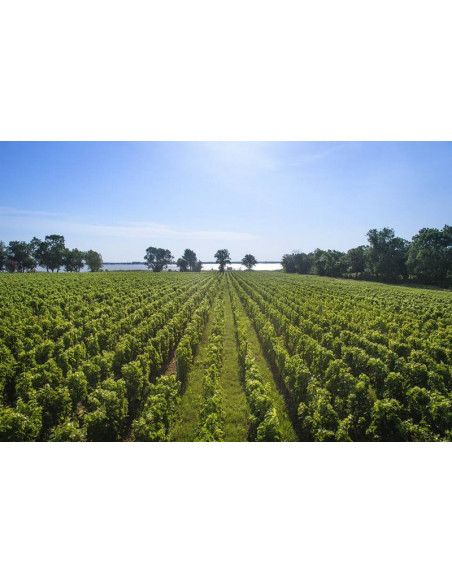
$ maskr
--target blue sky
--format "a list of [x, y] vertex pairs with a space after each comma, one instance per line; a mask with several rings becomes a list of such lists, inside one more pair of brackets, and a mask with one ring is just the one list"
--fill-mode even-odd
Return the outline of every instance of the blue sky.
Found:
[[233, 260], [240, 260], [245, 253], [253, 253], [259, 260], [279, 260], [283, 254], [294, 250], [311, 251], [318, 248], [343, 250], [366, 243], [366, 233], [370, 228], [393, 227], [397, 235], [409, 239], [422, 227], [441, 227], [452, 222], [452, 143], [446, 142], [5, 142], [0, 144], [0, 241], [24, 240], [56, 233], [64, 235], [68, 246], [101, 251], [105, 261], [142, 261], [147, 246], [169, 248], [177, 259], [186, 247], [194, 249], [202, 260], [211, 262], [216, 249], [227, 247]]

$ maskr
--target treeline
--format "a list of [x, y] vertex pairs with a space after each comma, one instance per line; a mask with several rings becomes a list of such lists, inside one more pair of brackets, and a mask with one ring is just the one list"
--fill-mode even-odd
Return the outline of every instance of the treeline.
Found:
[[318, 249], [310, 253], [295, 252], [282, 256], [282, 266], [287, 273], [311, 274], [335, 277], [345, 277], [392, 283], [410, 281], [423, 284], [445, 286], [452, 286], [452, 226], [445, 225], [442, 230], [434, 228], [423, 228], [413, 237], [411, 242], [396, 236], [392, 228], [372, 229], [367, 234], [368, 245], [364, 245], [351, 249], [346, 253], [335, 250], [324, 250]]
[[146, 254], [144, 257], [147, 267], [155, 272], [160, 272], [168, 265], [176, 263], [180, 271], [187, 272], [187, 271], [200, 272], [202, 268], [202, 262], [198, 260], [196, 253], [190, 249], [185, 249], [183, 256], [175, 262], [172, 254], [170, 250], [162, 248], [151, 247], [146, 248]]
[[[148, 247], [144, 257], [146, 266], [156, 272], [161, 272], [166, 266], [176, 264], [181, 272], [201, 272], [203, 264], [197, 257], [196, 253], [190, 249], [185, 249], [183, 256], [175, 261], [173, 256], [170, 250], [162, 248]], [[216, 262], [219, 266], [219, 271], [224, 272], [227, 264], [231, 264], [230, 252], [226, 249], [219, 249], [214, 255]], [[257, 260], [253, 254], [246, 254], [241, 262], [249, 271], [257, 264]]]
[[101, 254], [93, 250], [81, 251], [76, 248], [68, 249], [65, 244], [64, 235], [46, 235], [44, 240], [34, 237], [30, 242], [20, 241], [10, 241], [7, 246], [0, 240], [0, 271], [17, 272], [33, 272], [39, 266], [53, 272], [64, 268], [66, 272], [79, 272], [86, 264], [91, 272], [101, 271], [103, 263]]

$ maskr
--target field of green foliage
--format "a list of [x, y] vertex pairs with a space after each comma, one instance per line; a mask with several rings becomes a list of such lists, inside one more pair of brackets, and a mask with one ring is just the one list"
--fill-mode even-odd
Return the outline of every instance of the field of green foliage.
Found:
[[52, 274], [0, 274], [0, 441], [236, 441], [431, 441], [452, 440], [452, 293], [274, 272], [180, 273], [113, 272]]

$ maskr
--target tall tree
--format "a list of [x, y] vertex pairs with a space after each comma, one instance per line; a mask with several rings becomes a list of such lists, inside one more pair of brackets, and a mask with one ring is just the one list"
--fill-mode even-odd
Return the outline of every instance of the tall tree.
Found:
[[370, 230], [367, 234], [369, 245], [367, 256], [368, 260], [367, 264], [371, 274], [379, 279], [386, 281], [393, 281], [401, 277], [405, 278], [407, 276], [406, 263], [409, 247], [409, 242], [401, 238], [395, 237], [394, 230], [389, 228], [384, 228], [380, 230], [374, 229]]
[[31, 253], [33, 257], [39, 266], [42, 266], [42, 248], [43, 250], [42, 242], [39, 238], [35, 237], [34, 236], [30, 242], [31, 249]]
[[284, 254], [281, 261], [282, 266], [286, 273], [296, 273], [297, 271], [296, 266], [296, 262], [295, 255], [296, 257], [296, 252], [294, 252], [290, 254]]
[[452, 226], [445, 225], [442, 230], [427, 228], [422, 229], [413, 238], [411, 243], [396, 236], [393, 229], [387, 228], [370, 230], [367, 234], [369, 244], [350, 249], [346, 254], [333, 250], [316, 249], [313, 253], [306, 254], [296, 251], [284, 255], [281, 261], [284, 270], [288, 273], [316, 274], [323, 276], [359, 275], [369, 278], [387, 282], [395, 281], [412, 277], [423, 283], [445, 285], [452, 285]]
[[218, 250], [214, 256], [216, 259], [216, 263], [220, 264], [219, 265], [219, 270], [220, 272], [224, 272], [225, 266], [227, 263], [231, 263], [229, 251], [226, 249], [220, 249], [222, 250]]
[[366, 266], [366, 257], [367, 247], [362, 245], [355, 248], [350, 249], [347, 253], [347, 272], [351, 274], [364, 273]]
[[189, 266], [187, 260], [182, 257], [177, 260], [176, 264], [179, 268], [181, 272], [187, 272], [189, 268]]
[[241, 263], [249, 270], [251, 270], [257, 263], [257, 261], [254, 255], [250, 254], [246, 254], [242, 259]]
[[407, 267], [410, 276], [413, 276], [423, 283], [444, 284], [452, 280], [452, 227], [445, 225], [443, 230], [439, 230], [434, 228], [424, 228], [420, 230], [418, 234], [413, 237], [411, 246], [408, 254]]
[[189, 249], [185, 249], [184, 253], [182, 257], [187, 263], [190, 271], [195, 271], [195, 268], [198, 261], [196, 253], [193, 250]]
[[318, 249], [314, 250], [311, 272], [316, 275], [335, 277], [340, 277], [346, 270], [346, 254], [336, 250], [323, 250]]
[[37, 263], [32, 254], [33, 249], [31, 244], [24, 241], [10, 241], [7, 250], [6, 268], [10, 271], [17, 271], [22, 272], [35, 270]]
[[313, 263], [314, 259], [312, 253], [308, 254], [304, 253], [296, 253], [294, 259], [296, 272], [300, 274], [309, 274], [312, 268]]
[[33, 237], [31, 241], [32, 250], [32, 254], [34, 258], [38, 265], [42, 267], [46, 267], [47, 271], [50, 271], [46, 265], [45, 254], [46, 250], [46, 246], [43, 241], [36, 237]]
[[72, 250], [67, 250], [65, 255], [64, 262], [64, 267], [67, 272], [80, 272], [84, 265], [85, 254], [81, 251], [76, 248]]
[[103, 264], [103, 260], [101, 254], [93, 250], [90, 250], [84, 253], [84, 258], [88, 267], [91, 272], [97, 272], [101, 270]]
[[7, 249], [3, 241], [0, 241], [0, 271], [3, 271], [5, 268], [5, 266], [7, 258]]
[[161, 248], [149, 247], [146, 250], [146, 255], [144, 256], [145, 262], [148, 268], [153, 270], [154, 272], [158, 272], [162, 271], [165, 266], [174, 262], [174, 258], [171, 254], [170, 250]]
[[64, 236], [54, 234], [45, 236], [45, 240], [41, 241], [35, 237], [30, 244], [33, 246], [34, 256], [40, 265], [53, 272], [56, 270], [59, 271], [64, 264], [64, 261], [66, 253], [65, 240]]
[[180, 271], [201, 271], [202, 266], [202, 262], [198, 261], [196, 253], [190, 249], [185, 249], [183, 256], [177, 260], [176, 264], [180, 267]]

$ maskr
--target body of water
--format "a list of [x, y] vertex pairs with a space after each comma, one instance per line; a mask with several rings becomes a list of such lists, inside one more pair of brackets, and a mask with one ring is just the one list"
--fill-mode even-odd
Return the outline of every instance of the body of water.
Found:
[[[266, 271], [277, 270], [283, 269], [281, 263], [274, 262], [276, 263], [257, 263], [253, 270], [264, 270]], [[211, 270], [218, 270], [218, 264], [203, 264], [202, 271]], [[226, 268], [232, 268], [233, 270], [237, 270], [246, 271], [246, 268], [241, 264], [232, 264]]]
[[[104, 264], [103, 269], [110, 271], [141, 270], [147, 271], [147, 268], [145, 264], [123, 264], [119, 263], [117, 264]], [[282, 269], [282, 265], [276, 262], [274, 263], [257, 263], [254, 270], [277, 270]], [[218, 270], [218, 264], [203, 264], [202, 271]], [[232, 267], [233, 270], [246, 270], [242, 264], [234, 264], [234, 263], [227, 267]], [[177, 266], [168, 266], [168, 270], [164, 271], [178, 271]]]
[[[112, 263], [110, 264], [103, 264], [103, 271], [148, 271], [145, 264], [134, 264]], [[274, 262], [276, 263], [257, 263], [254, 270], [262, 270], [269, 271], [283, 269], [280, 263]], [[203, 264], [202, 271], [218, 270], [218, 264]], [[229, 266], [234, 270], [245, 270], [244, 266], [240, 264], [232, 264]], [[169, 266], [167, 271], [178, 271], [177, 266]], [[38, 267], [37, 270], [41, 272], [47, 270]], [[85, 266], [81, 271], [86, 273], [88, 270]]]

